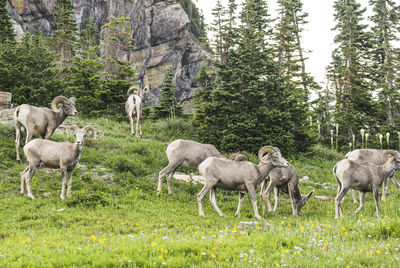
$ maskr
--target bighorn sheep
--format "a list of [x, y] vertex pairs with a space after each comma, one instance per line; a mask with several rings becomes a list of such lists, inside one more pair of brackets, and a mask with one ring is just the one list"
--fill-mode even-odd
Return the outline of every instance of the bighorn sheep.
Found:
[[338, 190], [335, 202], [335, 218], [339, 218], [343, 213], [341, 206], [341, 201], [349, 189], [354, 189], [360, 191], [360, 206], [353, 214], [353, 215], [359, 212], [364, 206], [364, 201], [365, 193], [372, 191], [375, 203], [378, 218], [380, 217], [379, 204], [379, 189], [384, 181], [396, 170], [400, 170], [400, 153], [394, 150], [386, 150], [384, 157], [389, 154], [390, 156], [384, 164], [378, 165], [371, 163], [366, 163], [345, 159], [338, 162], [333, 169], [333, 172], [338, 184]]
[[[128, 90], [127, 92], [128, 98], [126, 102], [125, 103], [125, 110], [128, 116], [130, 121], [131, 131], [131, 135], [135, 135], [135, 132], [133, 124], [134, 124], [133, 120], [133, 116], [136, 115], [136, 138], [140, 132], [140, 138], [142, 138], [142, 108], [144, 102], [146, 98], [149, 93], [149, 89], [150, 88], [146, 87], [143, 89], [136, 86], [131, 86]], [[135, 90], [133, 94], [129, 95], [129, 94], [131, 90]]]
[[[372, 163], [377, 165], [381, 165], [384, 164], [387, 159], [384, 157], [387, 150], [373, 149], [356, 149], [346, 154], [345, 158], [351, 160], [363, 162], [368, 163]], [[385, 180], [381, 199], [384, 200], [386, 199], [387, 190], [388, 186], [388, 180]], [[400, 185], [395, 178], [394, 173], [389, 176], [398, 189], [400, 189]], [[354, 202], [354, 203], [358, 203], [354, 190], [352, 190], [352, 194]]]
[[61, 199], [65, 199], [64, 192], [65, 194], [65, 189], [66, 179], [68, 178], [67, 198], [71, 197], [72, 172], [74, 168], [79, 161], [83, 148], [84, 138], [89, 134], [93, 134], [95, 137], [95, 131], [93, 127], [89, 125], [86, 126], [82, 129], [80, 129], [74, 125], [69, 128], [76, 138], [74, 143], [64, 142], [56, 142], [48, 140], [38, 139], [33, 140], [26, 144], [23, 149], [29, 163], [29, 164], [21, 173], [21, 194], [25, 194], [25, 182], [29, 198], [34, 199], [32, 194], [30, 182], [37, 168], [42, 164], [46, 167], [51, 168], [59, 168], [61, 172], [62, 182]]
[[[69, 99], [63, 96], [58, 96], [51, 102], [51, 109], [44, 107], [37, 107], [27, 104], [23, 104], [17, 107], [14, 113], [14, 123], [16, 134], [15, 146], [16, 150], [17, 161], [21, 162], [19, 151], [21, 132], [22, 125], [26, 130], [26, 137], [25, 144], [32, 140], [32, 136], [37, 136], [48, 140], [52, 135], [57, 127], [64, 121], [67, 116], [74, 115], [78, 113], [75, 107], [75, 98], [73, 97]], [[61, 103], [61, 109], [56, 107]]]
[[[279, 191], [281, 190], [286, 193], [289, 193], [290, 198], [291, 202], [292, 210], [294, 216], [299, 216], [301, 209], [307, 202], [313, 193], [315, 191], [313, 190], [306, 195], [302, 195], [300, 191], [298, 186], [299, 182], [299, 177], [297, 172], [294, 166], [290, 164], [289, 167], [277, 167], [272, 170], [268, 175], [269, 179], [269, 184], [267, 188], [267, 179], [263, 181], [260, 193], [261, 196], [263, 213], [266, 213], [265, 200], [267, 198], [268, 208], [269, 212], [275, 213], [277, 209], [279, 198]], [[275, 195], [275, 199], [274, 208], [272, 209], [270, 198], [271, 191], [274, 190]]]
[[256, 196], [255, 191], [258, 186], [265, 178], [274, 167], [285, 167], [289, 166], [288, 161], [281, 156], [279, 149], [271, 146], [263, 146], [258, 153], [258, 157], [260, 161], [259, 166], [249, 161], [236, 161], [214, 157], [209, 157], [202, 162], [199, 166], [199, 171], [205, 178], [205, 185], [198, 195], [197, 200], [200, 216], [204, 216], [202, 201], [207, 193], [210, 191], [210, 201], [217, 212], [220, 216], [224, 216], [223, 212], [221, 211], [216, 202], [216, 192], [218, 188], [229, 190], [235, 190], [240, 192], [238, 209], [235, 215], [239, 217], [241, 204], [244, 197], [244, 192], [248, 192], [250, 198], [253, 206], [255, 217], [258, 219], [262, 219], [258, 212]]
[[[157, 195], [161, 195], [162, 188], [163, 178], [167, 176], [167, 183], [168, 193], [171, 194], [173, 193], [171, 183], [171, 179], [177, 168], [181, 165], [184, 167], [195, 170], [197, 170], [199, 164], [205, 160], [208, 157], [214, 156], [220, 158], [225, 158], [213, 145], [209, 144], [202, 144], [194, 141], [178, 139], [172, 142], [167, 146], [166, 150], [166, 154], [169, 161], [168, 165], [164, 169], [159, 172], [158, 180]], [[248, 160], [245, 156], [237, 153], [230, 155], [230, 159], [238, 161]]]

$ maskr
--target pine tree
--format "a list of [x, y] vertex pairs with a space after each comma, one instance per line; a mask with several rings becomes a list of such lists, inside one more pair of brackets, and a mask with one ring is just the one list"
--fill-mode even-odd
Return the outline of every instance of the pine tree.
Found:
[[365, 11], [355, 0], [337, 0], [334, 4], [336, 25], [334, 28], [338, 33], [335, 38], [335, 43], [339, 46], [332, 52], [332, 62], [329, 68], [329, 79], [334, 83], [332, 83], [336, 92], [336, 101], [335, 120], [339, 125], [340, 131], [338, 132], [345, 134], [346, 141], [350, 139], [352, 134], [358, 133], [359, 130], [367, 125], [374, 126], [374, 118], [376, 111], [371, 92], [372, 90], [367, 80], [368, 53], [370, 40], [366, 30], [367, 26], [362, 23]]
[[69, 65], [69, 62], [73, 56], [77, 47], [77, 43], [78, 39], [77, 34], [77, 26], [73, 16], [73, 9], [72, 0], [57, 0], [58, 5], [54, 6], [56, 11], [54, 15], [57, 21], [57, 25], [53, 35], [54, 45], [55, 50], [60, 53], [61, 59], [61, 66], [64, 67]]
[[399, 53], [396, 54], [396, 49], [393, 44], [399, 40], [400, 9], [400, 5], [391, 0], [370, 0], [370, 5], [372, 5], [374, 13], [370, 19], [373, 24], [371, 31], [373, 38], [373, 53], [371, 73], [371, 77], [375, 87], [379, 91], [379, 95], [381, 106], [381, 120], [390, 125], [400, 124], [400, 120], [396, 120], [400, 111], [400, 96], [398, 92], [398, 88], [399, 84], [396, 85], [396, 80], [400, 78], [399, 69], [396, 67], [400, 64]]
[[11, 41], [15, 41], [15, 35], [12, 24], [11, 19], [6, 8], [6, 5], [7, 1], [5, 0], [0, 0], [0, 43], [2, 43], [6, 41], [6, 40]]
[[48, 107], [54, 97], [61, 94], [67, 94], [64, 90], [65, 86], [65, 82], [61, 76], [61, 72], [55, 63], [55, 56], [45, 47], [43, 37], [38, 35], [34, 35], [27, 33], [22, 38], [21, 42], [12, 43], [8, 42], [0, 44], [0, 91], [7, 91], [13, 93], [13, 103], [16, 105], [27, 103], [38, 106], [44, 106]]
[[291, 124], [291, 131], [300, 146], [302, 140], [305, 145], [309, 142], [307, 133], [309, 128], [307, 122], [309, 106], [308, 99], [308, 91], [314, 88], [318, 87], [311, 76], [305, 72], [305, 60], [302, 47], [300, 41], [301, 28], [305, 21], [307, 14], [302, 14], [301, 9], [302, 5], [300, 1], [288, 0], [279, 0], [278, 3], [280, 7], [278, 12], [280, 19], [277, 25], [277, 29], [275, 35], [277, 55], [279, 66], [279, 72], [283, 79], [282, 90], [281, 94], [284, 95], [287, 103], [286, 110], [292, 116], [288, 123]]
[[153, 118], [174, 118], [182, 115], [183, 111], [182, 105], [177, 102], [175, 94], [175, 90], [173, 78], [174, 76], [171, 66], [167, 70], [164, 81], [163, 86], [161, 90], [159, 100], [159, 104], [153, 107]]

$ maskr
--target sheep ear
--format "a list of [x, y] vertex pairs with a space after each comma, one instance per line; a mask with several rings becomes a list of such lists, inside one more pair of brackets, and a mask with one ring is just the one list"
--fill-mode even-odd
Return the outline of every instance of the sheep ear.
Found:
[[75, 97], [71, 97], [69, 100], [74, 104], [75, 104], [76, 98]]

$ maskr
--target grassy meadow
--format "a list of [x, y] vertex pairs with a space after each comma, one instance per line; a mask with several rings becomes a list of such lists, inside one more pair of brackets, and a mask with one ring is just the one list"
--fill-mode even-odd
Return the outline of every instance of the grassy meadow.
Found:
[[[348, 193], [343, 206], [345, 218], [334, 220], [334, 201], [322, 201], [312, 198], [302, 210], [302, 217], [296, 218], [291, 216], [291, 208], [288, 195], [282, 194], [277, 214], [267, 214], [262, 222], [243, 227], [239, 223], [243, 221], [252, 222], [253, 210], [247, 195], [244, 202], [240, 219], [234, 217], [238, 196], [236, 192], [219, 191], [217, 195], [218, 204], [228, 217], [219, 217], [206, 197], [204, 201], [205, 218], [199, 217], [196, 196], [203, 186], [173, 181], [174, 195], [168, 195], [164, 184], [161, 197], [156, 196], [156, 178], [159, 171], [168, 163], [164, 150], [170, 140], [193, 137], [193, 132], [188, 123], [181, 120], [175, 120], [152, 123], [146, 121], [143, 128], [144, 139], [140, 140], [130, 136], [128, 120], [120, 123], [107, 119], [87, 120], [78, 118], [81, 126], [90, 123], [98, 130], [98, 139], [87, 137], [79, 165], [73, 171], [72, 197], [64, 202], [59, 198], [61, 186], [60, 171], [43, 169], [37, 171], [32, 181], [32, 190], [36, 200], [20, 195], [20, 173], [26, 165], [15, 162], [14, 132], [11, 127], [0, 125], [0, 267], [75, 267], [88, 266], [111, 267], [115, 266], [220, 267], [278, 267], [282, 266], [301, 267], [332, 267], [399, 266], [400, 236], [400, 193], [390, 182], [388, 200], [381, 203], [381, 219], [375, 218], [375, 208], [371, 194], [367, 194], [365, 207], [357, 217], [351, 214], [357, 207]], [[300, 188], [303, 194], [315, 189], [314, 195], [325, 195], [333, 198], [336, 193], [336, 183], [332, 174], [333, 165], [344, 155], [320, 146], [314, 146], [309, 152], [293, 156], [285, 156], [297, 169], [301, 177], [307, 175], [311, 179], [301, 183]], [[52, 139], [74, 141], [71, 136], [55, 134]], [[257, 157], [245, 153], [255, 163]], [[188, 173], [193, 171], [179, 169]]]

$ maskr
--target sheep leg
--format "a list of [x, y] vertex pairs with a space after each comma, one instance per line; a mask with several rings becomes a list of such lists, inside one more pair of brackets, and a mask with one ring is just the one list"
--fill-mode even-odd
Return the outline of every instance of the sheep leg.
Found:
[[265, 190], [266, 192], [266, 187], [267, 179], [263, 180], [263, 181], [261, 185], [260, 195], [262, 208], [262, 212], [265, 216], [266, 212], [266, 208], [265, 204], [266, 196]]
[[351, 189], [351, 191], [353, 199], [353, 204], [358, 204], [357, 196], [356, 195], [356, 191], [353, 189]]
[[213, 187], [210, 191], [210, 201], [214, 208], [221, 217], [225, 216], [225, 215], [218, 206], [216, 200], [216, 194], [217, 190], [216, 187]]
[[276, 213], [278, 205], [279, 199], [279, 191], [278, 187], [275, 187], [274, 189], [275, 199], [274, 208], [272, 212], [275, 213]]
[[[182, 164], [183, 161], [176, 164], [175, 165], [170, 163], [161, 171], [160, 172], [158, 178], [158, 186], [156, 192], [157, 190], [157, 195], [159, 196], [161, 195], [163, 179], [166, 176], [171, 173], [174, 173], [178, 166]], [[170, 185], [171, 189], [172, 191], [172, 187]]]
[[376, 208], [377, 218], [380, 218], [379, 201], [379, 188], [377, 186], [373, 186], [372, 189], [374, 199]]
[[270, 182], [265, 192], [266, 196], [266, 198], [268, 206], [268, 212], [274, 213], [273, 212], [273, 211], [270, 199], [270, 195], [272, 191], [275, 187], [277, 183], [272, 181], [271, 179]]
[[260, 219], [262, 219], [263, 218], [259, 215], [257, 205], [257, 201], [255, 192], [255, 188], [254, 185], [250, 184], [249, 183], [246, 187], [248, 191], [249, 196], [253, 206], [255, 218]]
[[235, 214], [236, 217], [240, 218], [240, 215], [241, 207], [245, 194], [244, 192], [239, 192], [239, 198], [237, 210]]
[[400, 189], [400, 185], [398, 181], [396, 180], [394, 174], [391, 178], [392, 181], [398, 189]]
[[31, 199], [35, 199], [32, 193], [31, 186], [30, 182], [34, 174], [36, 169], [35, 165], [30, 165], [26, 175], [25, 176], [25, 180], [27, 188], [27, 194]]
[[202, 217], [206, 216], [205, 215], [203, 209], [202, 202], [205, 196], [214, 186], [214, 185], [207, 184], [207, 181], [205, 185], [203, 188], [199, 193], [197, 196], [197, 200], [199, 211], [199, 215]]
[[134, 135], [135, 134], [133, 124], [134, 124], [132, 116], [132, 113], [129, 113], [128, 116], [130, 121], [131, 131], [131, 135]]
[[337, 219], [341, 216], [343, 216], [343, 212], [341, 208], [341, 201], [349, 189], [350, 188], [341, 187], [341, 189], [337, 196], [336, 195], [335, 202], [335, 219]]
[[174, 194], [173, 193], [171, 182], [172, 176], [174, 175], [175, 171], [174, 169], [173, 173], [172, 171], [169, 176], [168, 175], [166, 179], [168, 191], [169, 196], [170, 195]]
[[19, 152], [20, 142], [21, 131], [20, 126], [15, 126], [16, 134], [15, 144], [16, 152], [16, 160], [19, 162], [21, 162], [20, 156]]
[[142, 138], [142, 110], [140, 106], [137, 112], [138, 119], [137, 120], [136, 133], [138, 133], [138, 126], [139, 128], [140, 138]]
[[363, 192], [360, 191], [359, 193], [360, 205], [357, 210], [353, 213], [353, 216], [358, 213], [359, 213], [360, 210], [363, 209], [364, 205], [365, 198], [365, 194], [367, 193]]
[[60, 168], [62, 180], [62, 187], [60, 197], [63, 200], [65, 200], [65, 193], [66, 177], [66, 169], [64, 168]]
[[383, 183], [383, 190], [381, 200], [384, 201], [386, 200], [386, 196], [389, 182], [387, 178], [386, 178]]
[[25, 194], [25, 188], [26, 172], [28, 171], [29, 167], [29, 166], [27, 167], [20, 173], [21, 177], [21, 192], [20, 192], [21, 194]]
[[72, 179], [72, 170], [68, 171], [67, 172], [68, 183], [67, 186], [67, 198], [70, 198], [71, 197], [71, 193]]
[[298, 216], [297, 205], [296, 207], [295, 201], [294, 190], [294, 186], [293, 184], [289, 182], [288, 184], [288, 188], [291, 204], [292, 208], [292, 212], [294, 216]]

